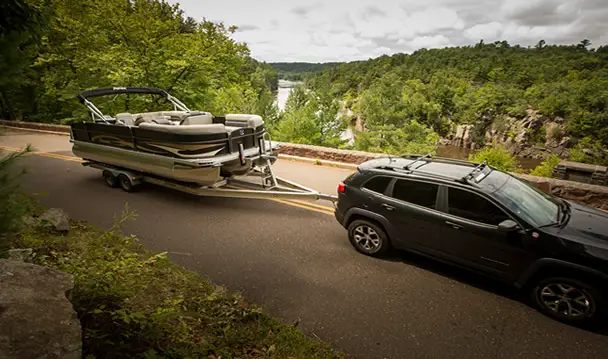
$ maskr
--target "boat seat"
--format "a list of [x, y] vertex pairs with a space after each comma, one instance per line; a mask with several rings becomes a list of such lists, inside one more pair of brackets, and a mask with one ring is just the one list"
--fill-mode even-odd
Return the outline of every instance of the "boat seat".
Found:
[[189, 115], [183, 119], [180, 125], [184, 126], [199, 125], [209, 125], [213, 124], [213, 116], [209, 113], [204, 113], [204, 112], [199, 114], [193, 115]]
[[139, 125], [140, 128], [162, 132], [181, 134], [201, 134], [222, 133], [226, 134], [226, 129], [224, 125], [220, 124], [207, 124], [199, 125], [177, 126], [163, 125], [145, 122]]
[[256, 128], [259, 126], [264, 124], [262, 117], [258, 115], [252, 114], [228, 114], [225, 116], [226, 120], [226, 124], [231, 126], [246, 127]]
[[115, 116], [117, 124], [118, 123], [123, 124], [127, 126], [133, 126], [134, 124], [134, 115], [130, 113], [119, 113]]

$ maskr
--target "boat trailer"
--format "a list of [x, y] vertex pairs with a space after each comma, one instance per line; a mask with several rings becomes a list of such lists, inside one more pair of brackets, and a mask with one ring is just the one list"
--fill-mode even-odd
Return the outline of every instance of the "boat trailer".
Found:
[[[280, 177], [275, 176], [270, 167], [270, 163], [262, 166], [256, 166], [248, 175], [242, 176], [225, 178], [210, 186], [204, 186], [188, 183], [184, 183], [173, 180], [118, 167], [112, 165], [91, 161], [84, 161], [83, 166], [100, 169], [107, 185], [111, 187], [120, 187], [127, 192], [135, 191], [140, 184], [145, 182], [198, 196], [261, 199], [275, 199], [326, 200], [333, 203], [337, 202], [337, 196], [325, 194]], [[251, 179], [256, 179], [262, 183], [256, 183]]]

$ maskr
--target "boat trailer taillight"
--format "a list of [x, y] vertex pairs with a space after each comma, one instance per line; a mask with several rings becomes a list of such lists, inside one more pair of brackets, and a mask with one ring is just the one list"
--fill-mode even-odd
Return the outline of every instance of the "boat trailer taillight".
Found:
[[242, 143], [240, 143], [238, 147], [239, 149], [239, 154], [240, 164], [245, 166], [246, 162], [244, 154], [244, 148]]

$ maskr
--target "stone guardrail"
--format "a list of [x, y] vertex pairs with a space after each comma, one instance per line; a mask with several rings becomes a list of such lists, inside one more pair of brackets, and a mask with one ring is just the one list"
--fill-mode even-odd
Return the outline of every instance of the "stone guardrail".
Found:
[[[608, 187], [559, 179], [539, 177], [515, 173], [513, 174], [537, 186], [543, 190], [563, 198], [608, 211]], [[278, 142], [281, 146], [280, 155], [285, 155], [302, 158], [317, 160], [322, 164], [327, 163], [334, 165], [346, 164], [342, 167], [352, 169], [357, 165], [371, 159], [388, 156], [386, 154], [337, 149], [318, 146]], [[69, 134], [69, 126], [52, 124], [0, 120], [0, 125]]]

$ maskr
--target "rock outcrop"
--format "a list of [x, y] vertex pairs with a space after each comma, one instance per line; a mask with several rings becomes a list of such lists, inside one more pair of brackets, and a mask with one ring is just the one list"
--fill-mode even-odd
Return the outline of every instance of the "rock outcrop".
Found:
[[472, 138], [475, 131], [475, 125], [465, 124], [456, 126], [454, 133], [442, 143], [469, 149], [483, 145], [489, 145], [496, 143], [504, 146], [514, 154], [524, 157], [543, 158], [547, 157], [550, 152], [566, 159], [569, 155], [568, 149], [571, 145], [569, 137], [565, 135], [564, 124], [564, 119], [559, 117], [552, 118], [541, 115], [530, 109], [524, 118], [503, 117], [495, 119], [485, 131], [482, 138]]
[[66, 294], [73, 289], [73, 277], [69, 274], [36, 265], [18, 261], [0, 260], [0, 358], [5, 359], [80, 359], [82, 355], [81, 326], [76, 314]]

